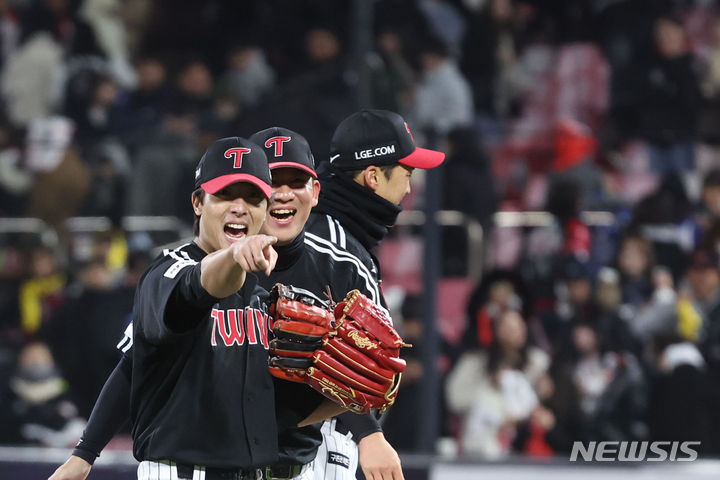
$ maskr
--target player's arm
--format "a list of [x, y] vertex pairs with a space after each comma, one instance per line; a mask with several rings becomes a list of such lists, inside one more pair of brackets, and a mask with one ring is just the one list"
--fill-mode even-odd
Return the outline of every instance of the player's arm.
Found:
[[359, 462], [366, 479], [387, 480], [396, 480], [404, 478], [402, 472], [400, 459], [398, 454], [385, 438], [378, 420], [371, 414], [359, 415], [349, 412], [338, 416], [339, 420], [344, 424], [353, 435], [353, 440], [358, 444], [359, 454]]
[[400, 480], [404, 479], [401, 465], [401, 461], [398, 454], [385, 438], [381, 431], [369, 434], [358, 441], [359, 457], [359, 463], [366, 479], [381, 480]]
[[[348, 410], [337, 403], [327, 399], [324, 399], [312, 413], [298, 424], [298, 427], [302, 427], [323, 421], [327, 419], [332, 418]], [[349, 413], [352, 415], [357, 415], [351, 412]]]
[[149, 304], [151, 309], [163, 309], [162, 315], [146, 315], [145, 318], [164, 318], [162, 324], [145, 323], [140, 326], [143, 330], [143, 335], [152, 341], [162, 341], [171, 333], [177, 334], [189, 331], [197, 326], [214, 303], [237, 292], [244, 283], [247, 272], [262, 270], [268, 272], [273, 269], [278, 256], [272, 246], [277, 238], [264, 235], [253, 235], [204, 257], [200, 263], [185, 262], [180, 271], [168, 274], [174, 266], [168, 268], [157, 283], [147, 282], [150, 286], [147, 290], [140, 289], [148, 301], [139, 303]]
[[93, 463], [110, 440], [129, 418], [130, 391], [132, 366], [130, 357], [124, 355], [107, 380], [95, 404], [81, 439], [73, 451], [71, 457], [53, 473], [49, 480], [84, 480], [88, 475]]
[[247, 237], [225, 248], [207, 255], [201, 262], [201, 274], [200, 281], [203, 288], [212, 296], [218, 298], [225, 298], [237, 292], [244, 284], [246, 273], [250, 271], [264, 271], [267, 276], [273, 269], [278, 256], [272, 246], [278, 239], [274, 237], [260, 234]]

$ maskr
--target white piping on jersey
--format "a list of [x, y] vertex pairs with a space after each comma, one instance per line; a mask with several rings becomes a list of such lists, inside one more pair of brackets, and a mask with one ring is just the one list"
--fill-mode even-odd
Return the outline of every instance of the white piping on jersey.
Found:
[[337, 236], [335, 230], [335, 225], [333, 220], [334, 220], [330, 215], [326, 215], [326, 218], [328, 222], [329, 231], [330, 235], [330, 241], [333, 243], [337, 243]]
[[124, 332], [124, 335], [120, 342], [118, 343], [116, 348], [124, 353], [125, 353], [132, 347], [133, 343], [133, 322], [131, 321], [128, 325]]
[[377, 283], [365, 265], [356, 257], [349, 252], [340, 250], [334, 245], [326, 240], [306, 231], [305, 236], [305, 243], [316, 250], [329, 255], [334, 259], [340, 261], [352, 262], [358, 268], [358, 273], [365, 281], [367, 289], [372, 301], [380, 306], [380, 291]]
[[[185, 247], [191, 244], [189, 242], [174, 248], [176, 249], [163, 249], [163, 255], [166, 256], [170, 254], [172, 252], [176, 252], [180, 251]], [[186, 252], [181, 252], [184, 253]]]
[[337, 226], [339, 235], [339, 243], [342, 248], [347, 248], [346, 245], [346, 237], [344, 228], [341, 225], [337, 219], [334, 220]]
[[189, 244], [185, 244], [173, 250], [165, 249], [163, 251], [163, 255], [168, 256], [176, 260], [164, 273], [165, 277], [174, 279], [181, 270], [186, 267], [196, 265], [198, 262], [190, 258], [186, 252], [180, 250]]

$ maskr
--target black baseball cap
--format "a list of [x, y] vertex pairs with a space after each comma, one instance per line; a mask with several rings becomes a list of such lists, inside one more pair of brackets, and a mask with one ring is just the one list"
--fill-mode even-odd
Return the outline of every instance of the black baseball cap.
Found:
[[296, 132], [280, 127], [273, 127], [257, 132], [250, 137], [250, 141], [264, 147], [270, 169], [285, 167], [296, 168], [305, 171], [317, 179], [314, 158], [308, 142], [303, 136]]
[[271, 183], [272, 185], [271, 175], [264, 149], [258, 145], [246, 139], [239, 137], [229, 137], [217, 140], [209, 147], [200, 160], [195, 172], [195, 189], [202, 187], [207, 193], [214, 194], [231, 184], [238, 182], [248, 182], [256, 185], [269, 199], [272, 194]]
[[330, 161], [333, 166], [342, 170], [354, 170], [363, 169], [371, 165], [381, 166], [400, 164], [415, 168], [430, 169], [438, 166], [444, 161], [445, 153], [417, 147], [409, 127], [400, 114], [385, 110], [364, 109], [349, 116], [340, 123], [333, 134], [330, 147]]

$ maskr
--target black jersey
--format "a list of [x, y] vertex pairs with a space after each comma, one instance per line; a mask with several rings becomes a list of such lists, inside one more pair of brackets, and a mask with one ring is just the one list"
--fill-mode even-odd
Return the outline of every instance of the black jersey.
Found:
[[381, 279], [380, 270], [376, 259], [361, 242], [345, 229], [339, 221], [328, 214], [312, 212], [305, 226], [309, 238], [314, 239], [320, 238], [328, 242], [337, 250], [341, 250], [355, 259], [361, 265], [360, 269], [370, 277], [369, 282], [372, 286], [372, 292], [363, 292], [377, 304], [387, 307], [381, 288]]
[[277, 460], [277, 431], [275, 418], [273, 381], [267, 370], [268, 318], [265, 305], [266, 291], [257, 285], [257, 277], [247, 273], [245, 284], [238, 293], [220, 300], [212, 297], [200, 285], [200, 261], [206, 255], [196, 244], [190, 243], [174, 250], [167, 250], [152, 263], [139, 282], [133, 314], [134, 324], [132, 356], [131, 414], [134, 456], [139, 460], [171, 460], [180, 463], [226, 468], [251, 468], [271, 464]]
[[[329, 286], [334, 301], [340, 301], [350, 290], [358, 289], [370, 298], [377, 302], [379, 294], [379, 288], [370, 271], [358, 258], [329, 241], [311, 233], [307, 232], [298, 236], [289, 246], [276, 247], [278, 252], [278, 261], [270, 277], [259, 276], [261, 285], [269, 289], [277, 282], [303, 289], [320, 300], [327, 301], [326, 293]], [[282, 380], [275, 381], [278, 408], [280, 459], [280, 463], [302, 464], [312, 461], [315, 457], [317, 448], [322, 442], [319, 424], [300, 428], [293, 427], [305, 416], [299, 414], [309, 413], [312, 399], [320, 395], [306, 385]], [[306, 406], [304, 410], [289, 412], [284, 400], [292, 398], [302, 401]]]

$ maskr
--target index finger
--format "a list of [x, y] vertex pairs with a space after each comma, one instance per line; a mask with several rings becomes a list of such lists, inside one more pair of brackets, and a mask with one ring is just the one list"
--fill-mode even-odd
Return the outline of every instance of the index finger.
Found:
[[263, 249], [268, 246], [270, 245], [274, 245], [278, 241], [277, 237], [268, 235], [261, 234], [257, 234], [260, 240], [262, 250]]
[[278, 256], [277, 252], [275, 250], [271, 245], [267, 245], [263, 250], [263, 253], [267, 261], [267, 267], [265, 271], [266, 276], [269, 276], [272, 271], [275, 267]]

